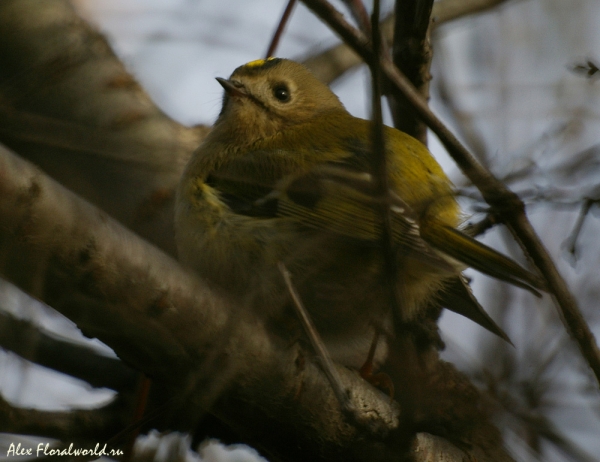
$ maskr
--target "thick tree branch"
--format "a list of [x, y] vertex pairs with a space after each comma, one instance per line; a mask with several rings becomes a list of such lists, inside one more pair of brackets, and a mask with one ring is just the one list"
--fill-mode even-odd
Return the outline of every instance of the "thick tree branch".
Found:
[[172, 222], [174, 196], [173, 192], [185, 163], [208, 129], [203, 127], [190, 128], [182, 126], [162, 113], [116, 57], [104, 37], [77, 16], [69, 0], [3, 0], [0, 5], [0, 141], [34, 162], [63, 184], [97, 205], [139, 234], [173, 255], [175, 251]]
[[[429, 84], [431, 76], [429, 71], [432, 57], [432, 51], [429, 39], [429, 29], [433, 0], [397, 0], [395, 4], [395, 20], [393, 42], [393, 62], [406, 76], [424, 100], [429, 100]], [[389, 99], [395, 127], [419, 140], [427, 146], [427, 126], [420, 120], [412, 106], [398, 91], [392, 91], [393, 98]]]
[[71, 376], [84, 381], [95, 387], [103, 387], [118, 391], [134, 389], [137, 373], [126, 366], [117, 359], [100, 355], [89, 348], [59, 339], [44, 332], [29, 322], [18, 319], [6, 313], [0, 312], [0, 347], [16, 354], [25, 359], [40, 365]]
[[[227, 321], [227, 310], [222, 302], [210, 297], [204, 284], [180, 268], [178, 264], [119, 225], [97, 209], [81, 200], [44, 175], [37, 169], [3, 149], [0, 164], [0, 211], [3, 225], [0, 252], [1, 271], [6, 277], [75, 321], [84, 332], [103, 339], [129, 363], [152, 376], [181, 380], [175, 373], [193, 365], [199, 371], [208, 351], [222, 342], [216, 334]], [[205, 336], [198, 336], [195, 332], [205, 332]]]
[[124, 425], [122, 404], [117, 401], [98, 409], [88, 410], [58, 411], [42, 411], [35, 409], [14, 407], [0, 396], [0, 432], [40, 436], [62, 440], [86, 439], [98, 442], [105, 441], [114, 434], [115, 429]]
[[173, 395], [183, 399], [188, 413], [199, 415], [212, 404], [212, 411], [250, 443], [286, 460], [395, 460], [400, 450], [390, 438], [397, 424], [397, 412], [386, 397], [371, 387], [355, 373], [340, 367], [338, 371], [357, 408], [361, 410], [364, 427], [358, 428], [348, 424], [324, 376], [298, 345], [289, 346], [267, 332], [261, 322], [212, 291], [160, 251], [141, 240], [104, 214], [78, 198], [33, 167], [5, 150], [0, 150], [0, 273], [23, 288], [35, 291], [37, 296], [70, 318], [88, 335], [99, 338], [113, 348], [122, 359], [172, 390]]

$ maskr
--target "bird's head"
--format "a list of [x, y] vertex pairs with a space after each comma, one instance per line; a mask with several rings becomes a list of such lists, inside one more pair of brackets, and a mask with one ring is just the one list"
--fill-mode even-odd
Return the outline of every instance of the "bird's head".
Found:
[[325, 84], [321, 82], [303, 65], [289, 60], [277, 58], [270, 58], [250, 62], [237, 68], [229, 79], [216, 78], [225, 90], [222, 109], [215, 127], [235, 131], [237, 136], [244, 136], [250, 141], [268, 138], [282, 132], [290, 126], [308, 122], [316, 116], [326, 111], [345, 110], [338, 98]]

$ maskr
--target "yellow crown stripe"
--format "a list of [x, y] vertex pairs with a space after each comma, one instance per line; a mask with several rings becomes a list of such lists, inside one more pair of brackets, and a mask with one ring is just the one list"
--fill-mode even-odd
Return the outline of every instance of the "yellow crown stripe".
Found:
[[276, 59], [275, 57], [270, 57], [266, 59], [260, 59], [251, 61], [245, 64], [244, 67], [251, 68], [260, 67], [264, 65], [269, 61]]

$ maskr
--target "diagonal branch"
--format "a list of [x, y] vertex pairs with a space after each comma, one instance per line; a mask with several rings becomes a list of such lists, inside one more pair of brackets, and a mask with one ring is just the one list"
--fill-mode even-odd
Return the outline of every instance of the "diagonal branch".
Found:
[[172, 221], [175, 186], [190, 155], [209, 130], [204, 127], [185, 127], [165, 115], [154, 103], [115, 55], [105, 38], [77, 15], [70, 0], [50, 0], [33, 3], [29, 0], [1, 0], [0, 8], [0, 142], [34, 163], [63, 184], [98, 206], [145, 238], [174, 255], [175, 251]]
[[[331, 83], [350, 69], [363, 63], [363, 61], [357, 53], [353, 51], [351, 47], [344, 43], [341, 43], [304, 60], [304, 64], [321, 80], [326, 83]], [[443, 0], [434, 2], [431, 16], [433, 20], [431, 27], [432, 31], [442, 25], [460, 18], [480, 13], [506, 2], [508, 0]], [[392, 13], [381, 22], [381, 30], [388, 43], [392, 43], [395, 18]]]
[[[554, 302], [570, 335], [576, 342], [583, 356], [600, 383], [600, 354], [595, 339], [574, 298], [526, 216], [524, 204], [515, 193], [510, 190], [474, 159], [470, 153], [435, 115], [408, 80], [393, 64], [389, 59], [383, 56], [381, 63], [383, 72], [413, 106], [418, 114], [438, 137], [462, 171], [481, 192], [484, 198], [492, 207], [499, 220], [506, 224], [527, 255], [546, 279]], [[303, 0], [305, 4], [333, 29], [357, 53], [368, 63], [372, 58], [372, 51], [370, 42], [364, 34], [346, 22], [342, 15], [325, 0]]]
[[[165, 254], [138, 238], [106, 215], [69, 192], [31, 165], [2, 148], [0, 152], [0, 260], [0, 274], [36, 295], [75, 322], [87, 335], [97, 337], [113, 348], [124, 361], [171, 389], [173, 395], [186, 403], [181, 414], [200, 415], [208, 408], [249, 443], [288, 460], [391, 460], [397, 457], [398, 447], [384, 438], [397, 426], [398, 409], [390, 406], [389, 399], [352, 372], [337, 365], [338, 373], [354, 404], [377, 431], [369, 435], [347, 422], [334, 395], [320, 370], [298, 345], [289, 346], [270, 335], [261, 322], [210, 289]], [[416, 447], [424, 454], [423, 443], [431, 440], [422, 434]], [[494, 446], [493, 451], [503, 453], [502, 447]]]
[[[100, 338], [113, 347], [123, 360], [155, 377], [181, 379], [181, 370], [194, 364], [197, 369], [203, 364], [207, 350], [221, 343], [214, 331], [220, 330], [227, 321], [227, 310], [222, 303], [209, 298], [207, 288], [193, 276], [182, 270], [177, 263], [112, 220], [105, 214], [77, 197], [46, 176], [36, 168], [2, 149], [0, 161], [0, 211], [3, 223], [0, 244], [0, 270], [7, 278], [75, 321], [86, 334]], [[197, 336], [195, 332], [206, 332], [206, 336]]]
[[289, 20], [294, 7], [296, 3], [296, 0], [289, 0], [283, 13], [277, 28], [272, 38], [267, 51], [265, 58], [274, 57], [280, 40], [284, 30]]
[[0, 395], [0, 432], [26, 434], [54, 438], [65, 441], [71, 441], [78, 439], [94, 440], [98, 442], [108, 440], [116, 429], [124, 425], [123, 416], [123, 403], [116, 401], [98, 409], [85, 409], [69, 411], [43, 411], [35, 409], [14, 407]]
[[0, 347], [16, 354], [25, 359], [40, 365], [85, 381], [94, 387], [103, 387], [118, 391], [133, 389], [137, 374], [117, 359], [104, 356], [97, 353], [87, 347], [77, 345], [71, 342], [60, 340], [44, 332], [27, 321], [18, 319], [6, 313], [0, 312]]

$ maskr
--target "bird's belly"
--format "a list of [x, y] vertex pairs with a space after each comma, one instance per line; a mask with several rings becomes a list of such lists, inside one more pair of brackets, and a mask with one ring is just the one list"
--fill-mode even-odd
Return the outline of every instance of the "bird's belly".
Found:
[[[243, 306], [250, 306], [261, 316], [288, 326], [292, 323], [300, 330], [291, 306], [291, 299], [277, 266], [278, 261], [283, 262], [291, 273], [304, 305], [314, 321], [318, 331], [334, 360], [349, 366], [360, 367], [366, 358], [376, 330], [389, 334], [393, 330], [391, 308], [380, 249], [371, 245], [340, 239], [337, 235], [297, 228], [293, 223], [277, 219], [259, 220], [237, 215], [214, 216], [210, 223], [205, 215], [194, 224], [183, 229], [194, 229], [194, 235], [185, 237], [179, 242], [193, 242], [192, 248], [180, 248], [181, 260], [196, 270], [200, 275], [226, 292], [241, 299]], [[403, 319], [408, 321], [414, 318], [442, 285], [443, 278], [432, 269], [406, 258], [398, 262], [397, 286]], [[380, 342], [376, 363], [385, 356], [385, 342]]]

